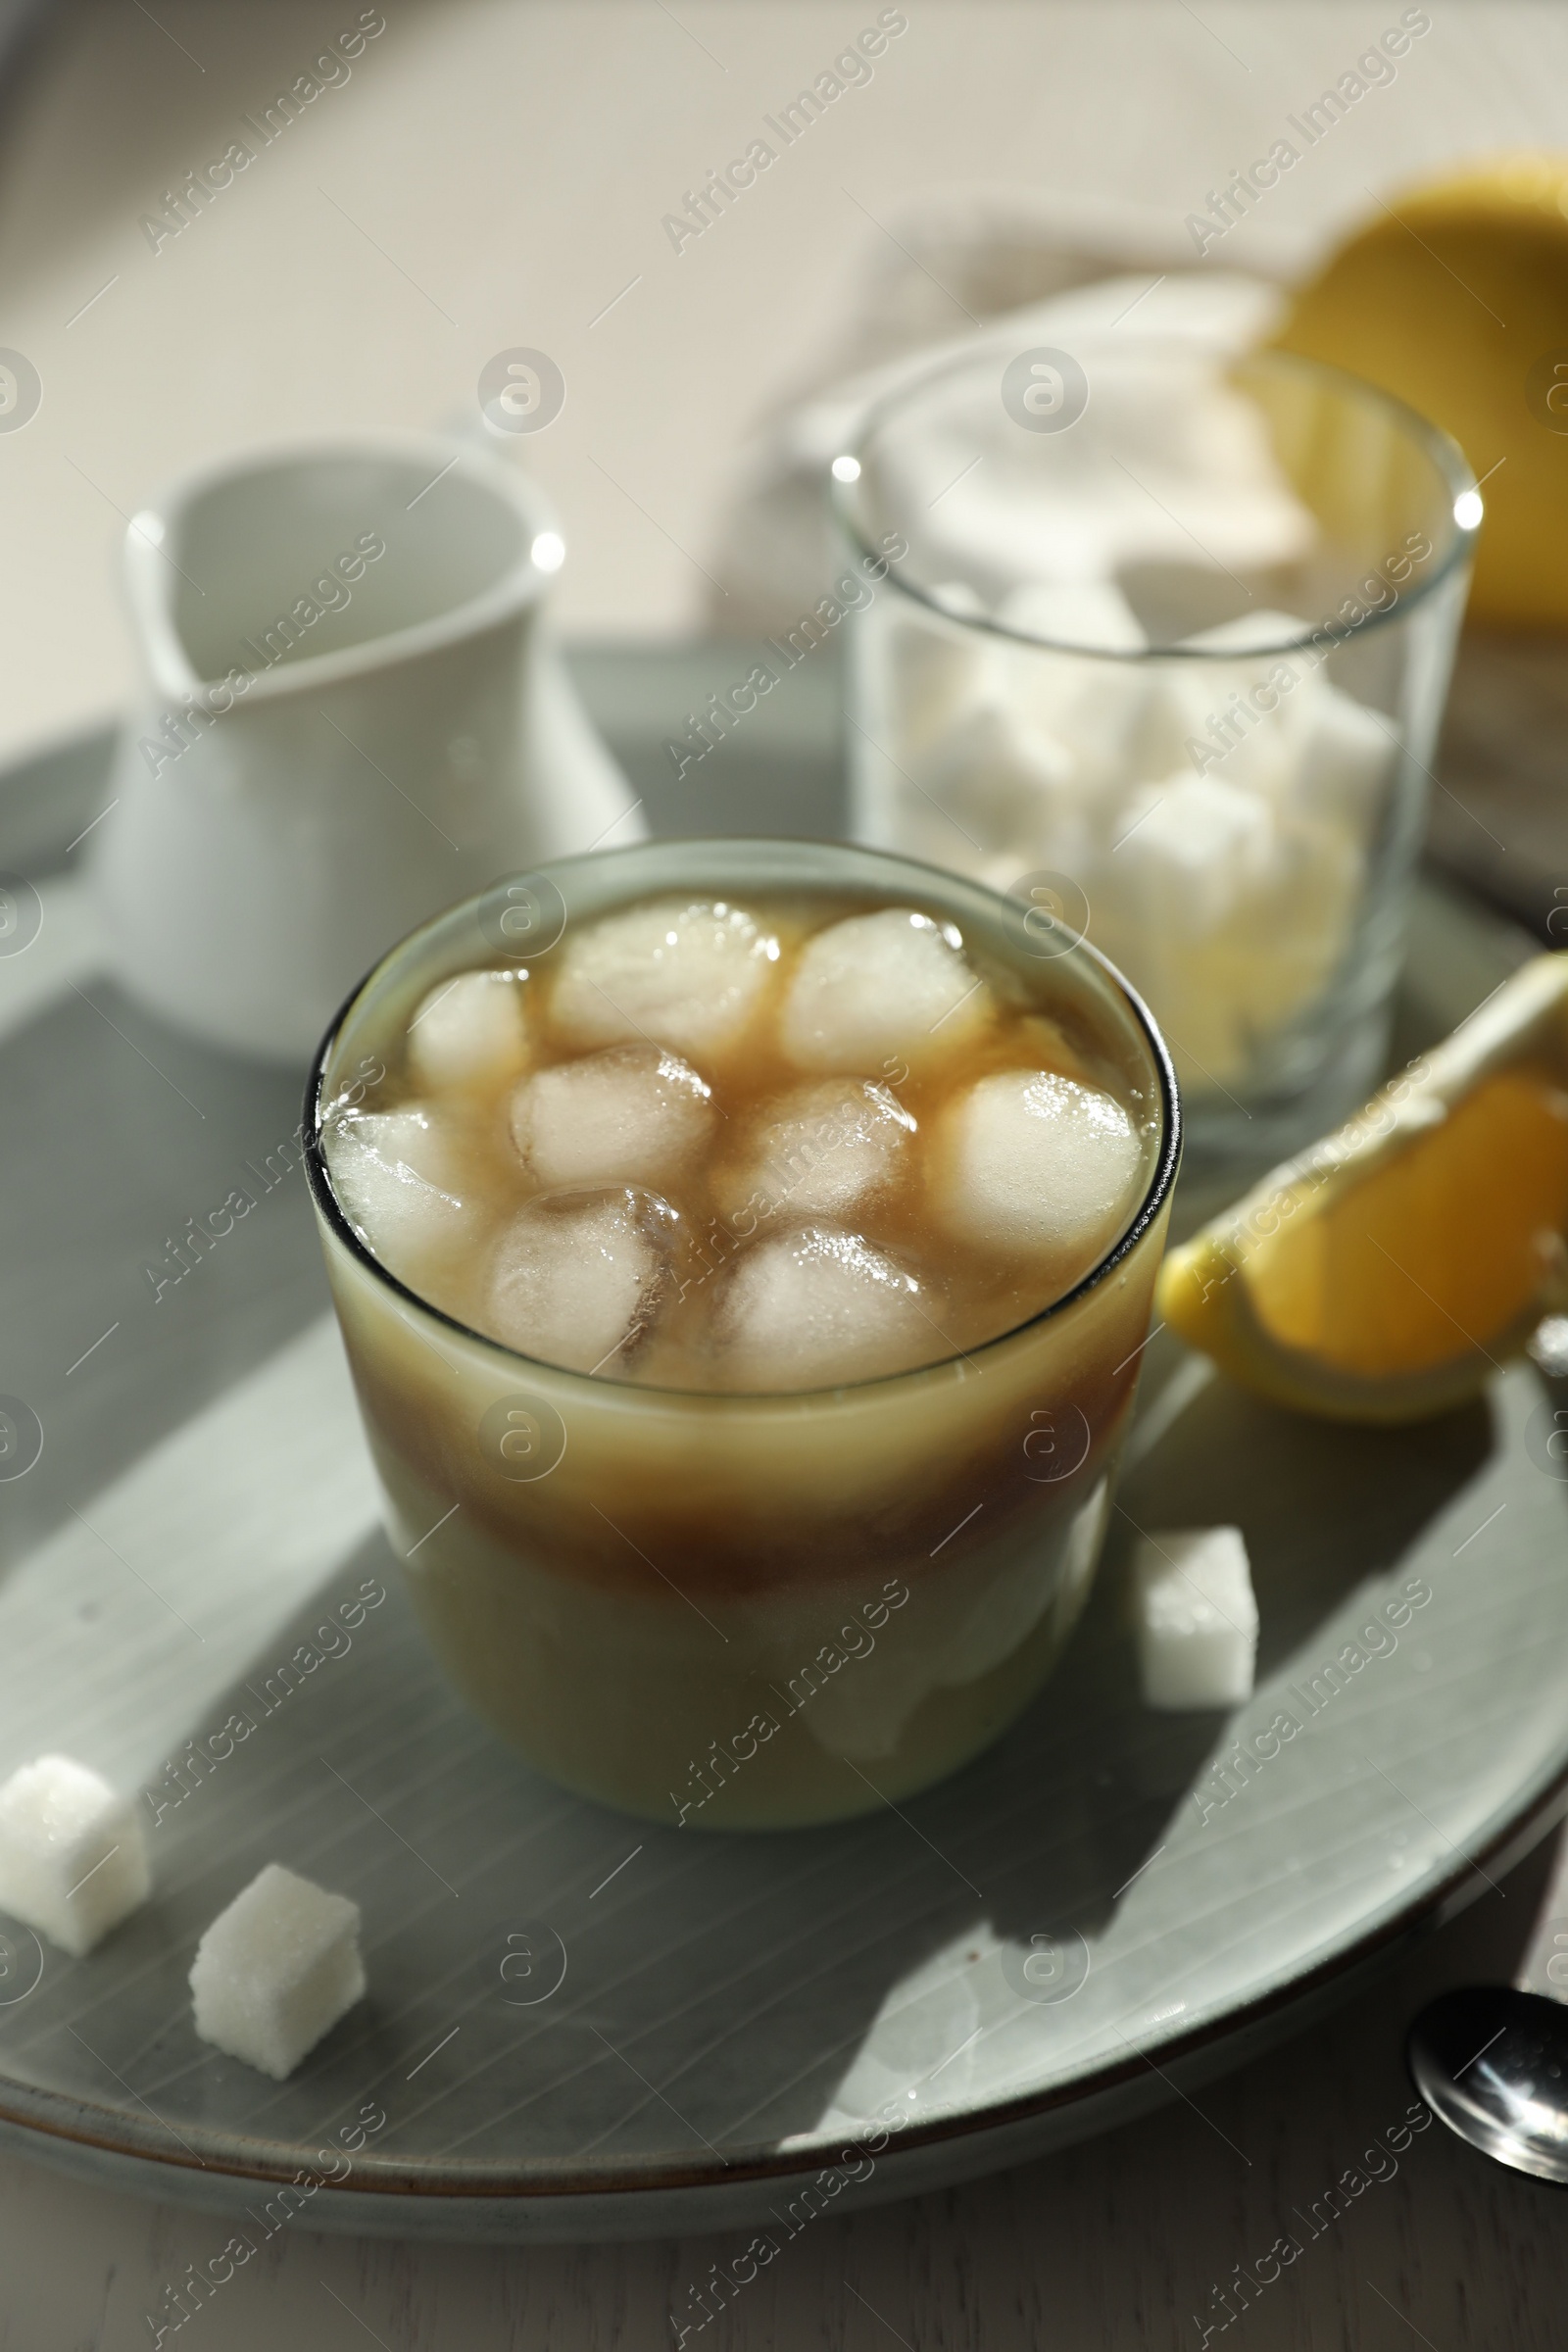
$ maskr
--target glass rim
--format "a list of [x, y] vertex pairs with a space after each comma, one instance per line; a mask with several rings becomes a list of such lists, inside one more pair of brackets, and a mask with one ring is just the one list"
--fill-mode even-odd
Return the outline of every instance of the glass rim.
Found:
[[353, 1227], [333, 1188], [322, 1146], [324, 1082], [328, 1063], [349, 1018], [390, 967], [454, 917], [476, 908], [498, 889], [591, 866], [596, 869], [689, 845], [710, 852], [818, 849], [856, 862], [902, 869], [962, 897], [1008, 906], [1007, 895], [922, 860], [813, 836], [702, 836], [647, 842], [552, 860], [514, 876], [497, 876], [482, 890], [438, 911], [395, 942], [352, 989], [334, 1013], [310, 1065], [304, 1100], [305, 1169], [313, 1203], [324, 1226], [360, 1264], [398, 1298], [477, 1347], [508, 1362], [586, 1390], [653, 1404], [677, 1401], [719, 1410], [760, 1405], [805, 1408], [827, 1398], [883, 1390], [950, 1371], [1066, 1312], [1137, 1250], [1170, 1200], [1183, 1145], [1181, 1102], [1174, 1067], [1166, 1043], [1145, 1002], [1115, 965], [1085, 939], [1077, 939], [1063, 954], [1086, 959], [1127, 1004], [1155, 1072], [1161, 1120], [1160, 1146], [1135, 1210], [1112, 1243], [1069, 1289], [1031, 1315], [981, 1342], [910, 1367], [804, 1390], [684, 1389], [588, 1373], [537, 1358], [480, 1332], [419, 1294], [378, 1259]]
[[[895, 572], [880, 545], [874, 548], [859, 527], [854, 511], [864, 456], [875, 433], [910, 402], [946, 378], [993, 365], [995, 354], [964, 348], [882, 395], [861, 416], [850, 445], [832, 459], [827, 475], [830, 509], [858, 556], [885, 567], [879, 578], [957, 630], [975, 629], [1008, 644], [1094, 661], [1133, 664], [1171, 662], [1229, 664], [1301, 651], [1325, 641], [1334, 646], [1349, 643], [1398, 615], [1405, 616], [1430, 600], [1471, 555], [1485, 514], [1479, 484], [1461, 447], [1454, 438], [1400, 398], [1337, 365], [1271, 345], [1238, 353], [1211, 344], [1147, 335], [1131, 338], [1121, 348], [1210, 355], [1230, 370], [1253, 365], [1315, 377], [1347, 398], [1386, 411], [1410, 441], [1421, 447], [1449, 490], [1448, 540], [1433, 573], [1412, 590], [1351, 623], [1319, 622], [1293, 636], [1238, 650], [1178, 644], [1126, 649], [1085, 645], [1021, 631], [988, 614], [956, 613], [930, 590]], [[855, 476], [843, 480], [832, 468], [847, 460], [858, 467]], [[1474, 500], [1474, 514], [1461, 521], [1457, 506], [1464, 499]], [[1102, 341], [1108, 329], [1095, 330]]]

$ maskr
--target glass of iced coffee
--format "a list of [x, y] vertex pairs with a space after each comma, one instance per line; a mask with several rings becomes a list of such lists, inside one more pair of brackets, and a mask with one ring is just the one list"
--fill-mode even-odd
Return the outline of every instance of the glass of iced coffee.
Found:
[[1093, 1576], [1141, 1357], [1180, 1144], [1170, 1059], [1144, 1006], [1106, 963], [1034, 904], [906, 860], [840, 845], [746, 839], [662, 843], [557, 863], [456, 907], [396, 946], [350, 1001], [320, 1049], [308, 1093], [309, 1172], [333, 1294], [398, 1552], [428, 1641], [468, 1702], [535, 1765], [574, 1790], [674, 1827], [786, 1827], [860, 1813], [947, 1775], [1000, 1735], [1032, 1697], [1065, 1644]]

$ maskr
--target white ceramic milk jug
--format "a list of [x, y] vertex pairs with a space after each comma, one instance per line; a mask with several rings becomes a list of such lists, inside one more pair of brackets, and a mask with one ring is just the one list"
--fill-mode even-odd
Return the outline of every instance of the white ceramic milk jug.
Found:
[[537, 491], [496, 457], [449, 440], [402, 437], [248, 455], [194, 474], [131, 521], [125, 551], [129, 595], [149, 687], [120, 745], [106, 813], [94, 836], [94, 874], [108, 924], [114, 976], [152, 1011], [220, 1045], [290, 1062], [307, 1058], [338, 1003], [378, 956], [418, 920], [502, 874], [602, 844], [622, 846], [645, 832], [626, 782], [591, 729], [541, 624], [544, 596], [564, 547]]

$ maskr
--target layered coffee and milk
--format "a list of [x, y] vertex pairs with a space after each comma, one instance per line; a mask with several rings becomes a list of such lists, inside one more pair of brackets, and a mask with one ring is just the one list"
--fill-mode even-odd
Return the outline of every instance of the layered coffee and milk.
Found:
[[[555, 940], [527, 961], [463, 955], [462, 910], [388, 958], [329, 1045], [317, 1108], [334, 1215], [324, 1220], [329, 1269], [377, 1461], [425, 1629], [461, 1686], [524, 1752], [571, 1786], [668, 1820], [781, 1824], [850, 1812], [934, 1778], [989, 1740], [1028, 1696], [1065, 1637], [1092, 1571], [1164, 1226], [1149, 1200], [1170, 1158], [1170, 1105], [1141, 1018], [1088, 956], [1040, 960], [990, 895], [862, 854], [776, 844], [777, 881], [647, 888], [604, 904], [611, 873], [678, 860], [681, 845], [557, 868], [591, 882]], [[333, 1088], [351, 1048], [385, 1073], [371, 1090]]]

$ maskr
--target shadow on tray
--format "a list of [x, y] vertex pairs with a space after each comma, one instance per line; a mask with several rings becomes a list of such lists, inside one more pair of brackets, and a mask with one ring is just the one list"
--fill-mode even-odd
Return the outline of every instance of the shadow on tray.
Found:
[[[150, 1797], [159, 1879], [154, 1903], [88, 1964], [55, 1963], [34, 1997], [0, 2021], [7, 2065], [85, 2094], [113, 2098], [117, 2075], [176, 2132], [200, 2124], [303, 2145], [376, 2101], [390, 2119], [381, 2148], [475, 2160], [630, 2158], [774, 2141], [815, 2126], [895, 1986], [983, 1927], [1023, 1947], [1043, 1925], [1103, 1935], [1120, 1893], [1160, 1840], [1223, 1730], [1219, 1717], [1152, 1714], [1141, 1706], [1123, 1599], [1125, 1551], [1137, 1526], [1240, 1522], [1253, 1559], [1265, 1631], [1261, 1672], [1285, 1660], [1367, 1580], [1389, 1570], [1491, 1450], [1489, 1413], [1482, 1405], [1403, 1433], [1343, 1431], [1278, 1412], [1211, 1380], [1190, 1395], [1128, 1473], [1117, 1526], [1084, 1624], [1044, 1694], [1009, 1736], [955, 1780], [893, 1810], [828, 1830], [758, 1837], [693, 1834], [631, 1821], [563, 1794], [510, 1757], [451, 1696], [425, 1654], [381, 1538], [370, 1540], [193, 1730], [207, 1754], [228, 1720], [226, 1757], [176, 1760]], [[273, 2085], [194, 2040], [183, 1981], [201, 1928], [270, 1859], [349, 1892], [363, 1905], [370, 1992], [286, 2085]]]

